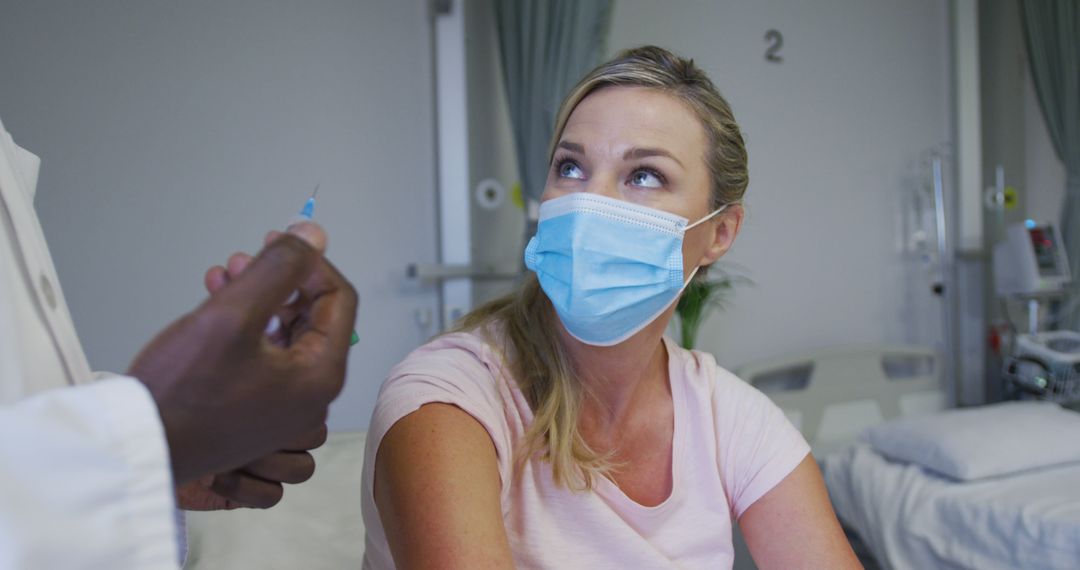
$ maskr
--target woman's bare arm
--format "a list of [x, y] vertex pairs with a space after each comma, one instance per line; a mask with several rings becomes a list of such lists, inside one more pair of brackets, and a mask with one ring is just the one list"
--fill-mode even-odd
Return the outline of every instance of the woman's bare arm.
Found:
[[500, 500], [501, 481], [495, 447], [483, 426], [460, 408], [446, 404], [427, 404], [394, 424], [382, 440], [376, 455], [374, 497], [396, 566], [401, 570], [427, 568], [454, 569], [494, 569], [513, 568], [513, 561], [503, 521]]
[[843, 532], [833, 510], [819, 469], [813, 457], [808, 455], [790, 474], [743, 513], [738, 522], [756, 564], [760, 569], [809, 569], [826, 568], [835, 569], [862, 568]]

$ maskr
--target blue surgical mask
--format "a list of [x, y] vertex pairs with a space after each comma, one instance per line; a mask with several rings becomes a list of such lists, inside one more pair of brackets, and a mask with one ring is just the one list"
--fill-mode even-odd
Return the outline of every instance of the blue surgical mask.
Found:
[[563, 325], [572, 336], [589, 345], [610, 346], [626, 340], [649, 324], [675, 302], [698, 268], [684, 282], [682, 243], [686, 231], [723, 211], [727, 204], [691, 225], [686, 218], [663, 211], [589, 193], [578, 192], [544, 202], [540, 205], [538, 229], [525, 250], [525, 266], [536, 273], [542, 288], [552, 303]]

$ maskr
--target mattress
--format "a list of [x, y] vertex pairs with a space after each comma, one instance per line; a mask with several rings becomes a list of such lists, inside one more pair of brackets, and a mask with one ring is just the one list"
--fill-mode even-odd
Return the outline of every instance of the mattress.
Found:
[[980, 569], [1080, 569], [1080, 462], [975, 482], [957, 482], [926, 471], [916, 465], [889, 461], [861, 442], [829, 455], [823, 460], [825, 480], [835, 509], [842, 522], [860, 536], [883, 567], [899, 569], [961, 568]]

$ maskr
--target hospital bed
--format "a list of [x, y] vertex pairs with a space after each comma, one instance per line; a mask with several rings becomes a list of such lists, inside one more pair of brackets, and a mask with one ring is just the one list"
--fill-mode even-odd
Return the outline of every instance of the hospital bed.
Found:
[[[823, 468], [831, 498], [845, 528], [852, 533], [857, 551], [863, 548], [883, 567], [900, 569], [961, 568], [1080, 568], [1080, 456], [1076, 461], [967, 482], [941, 475], [917, 464], [888, 458], [858, 437], [864, 430], [896, 425], [888, 421], [932, 417], [945, 406], [934, 352], [900, 345], [822, 351], [765, 361], [741, 367], [738, 374], [770, 395], [807, 438]], [[303, 485], [288, 486], [283, 501], [272, 509], [187, 514], [189, 554], [185, 570], [230, 569], [321, 569], [360, 568], [364, 547], [364, 529], [360, 509], [364, 433], [331, 433], [326, 444], [314, 452], [318, 467], [313, 478]], [[993, 450], [1002, 450], [1019, 443], [1038, 449], [1047, 438], [1070, 438], [1080, 453], [1080, 431], [1071, 435], [1060, 431], [1048, 433], [1019, 432], [994, 442]]]
[[831, 500], [857, 551], [864, 547], [881, 567], [898, 569], [951, 568], [1005, 569], [1080, 568], [1080, 415], [1048, 402], [1024, 402], [944, 411], [937, 362], [933, 351], [908, 347], [871, 347], [804, 354], [751, 364], [737, 371], [740, 376], [769, 394], [807, 438], [822, 466]]
[[188, 557], [184, 570], [335, 570], [361, 567], [364, 549], [364, 528], [361, 512], [361, 477], [366, 434], [359, 432], [330, 433], [325, 444], [312, 452], [317, 464], [316, 472], [310, 480], [300, 485], [287, 485], [283, 500], [273, 508], [265, 510], [242, 509], [222, 512], [187, 512]]

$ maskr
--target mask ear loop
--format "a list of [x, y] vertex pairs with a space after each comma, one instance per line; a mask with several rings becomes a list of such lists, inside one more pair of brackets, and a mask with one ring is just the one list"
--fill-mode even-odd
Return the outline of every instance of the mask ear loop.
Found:
[[[692, 228], [697, 226], [714, 217], [718, 214], [724, 211], [733, 204], [737, 204], [741, 202], [731, 202], [726, 204], [715, 210], [701, 219], [691, 224], [684, 228], [684, 233]], [[698, 272], [701, 266], [697, 266], [691, 273], [690, 277], [686, 279], [679, 294], [680, 296]], [[679, 299], [677, 295], [675, 299]]]
[[697, 226], [714, 217], [725, 210], [733, 204], [737, 204], [739, 202], [730, 202], [732, 203], [725, 204], [699, 220], [689, 225], [684, 228], [684, 232], [689, 230]]

